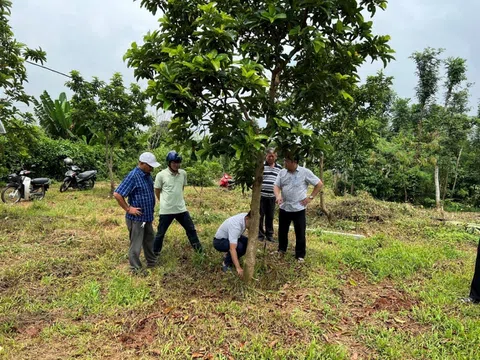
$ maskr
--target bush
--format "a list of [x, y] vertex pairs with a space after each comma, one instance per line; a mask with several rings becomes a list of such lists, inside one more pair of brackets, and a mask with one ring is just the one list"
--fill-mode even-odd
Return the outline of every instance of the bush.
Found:
[[29, 167], [34, 164], [36, 165], [35, 176], [45, 176], [59, 180], [63, 179], [66, 168], [63, 160], [67, 157], [72, 158], [75, 165], [79, 166], [83, 171], [97, 169], [99, 178], [107, 178], [107, 172], [105, 164], [104, 148], [100, 145], [90, 146], [80, 142], [74, 142], [67, 140], [56, 140], [43, 136], [30, 150], [29, 157], [23, 165]]
[[207, 161], [202, 163], [201, 162], [197, 162], [190, 166], [185, 169], [188, 175], [188, 181], [189, 185], [197, 186], [201, 186], [205, 187], [215, 185], [216, 181], [221, 177], [223, 172], [221, 164], [213, 161]]

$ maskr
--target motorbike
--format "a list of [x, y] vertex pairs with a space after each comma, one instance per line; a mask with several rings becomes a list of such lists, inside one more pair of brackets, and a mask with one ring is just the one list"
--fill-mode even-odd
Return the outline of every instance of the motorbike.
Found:
[[222, 177], [219, 182], [219, 186], [226, 189], [231, 190], [235, 189], [236, 186], [235, 181], [229, 174], [225, 173]]
[[64, 161], [68, 169], [65, 174], [65, 178], [60, 188], [60, 192], [65, 192], [69, 188], [78, 188], [79, 190], [83, 190], [92, 189], [95, 184], [97, 174], [97, 170], [92, 170], [81, 172], [81, 168], [73, 164], [73, 160], [67, 157]]
[[51, 182], [49, 178], [35, 178], [31, 179], [28, 175], [32, 174], [32, 171], [22, 170], [18, 173], [9, 174], [6, 187], [1, 190], [1, 198], [3, 202], [13, 204], [18, 202], [22, 199], [27, 200], [42, 200], [45, 196], [45, 194], [49, 187]]

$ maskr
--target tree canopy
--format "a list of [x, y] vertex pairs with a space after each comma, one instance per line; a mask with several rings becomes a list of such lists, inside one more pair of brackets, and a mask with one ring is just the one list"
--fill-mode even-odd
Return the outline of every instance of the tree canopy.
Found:
[[7, 0], [0, 0], [0, 39], [2, 46], [0, 46], [0, 119], [4, 120], [6, 124], [15, 116], [23, 115], [17, 104], [22, 103], [28, 106], [34, 98], [25, 92], [24, 84], [27, 80], [27, 72], [25, 66], [25, 61], [31, 61], [38, 62], [42, 64], [46, 61], [46, 54], [41, 48], [35, 49], [30, 48], [15, 39], [14, 34], [9, 23], [10, 10], [12, 5], [11, 1]]
[[[377, 10], [386, 8], [386, 2], [375, 0], [353, 1], [242, 1], [236, 0], [212, 2], [183, 0], [175, 1], [142, 0], [140, 4], [153, 13], [162, 12], [160, 28], [147, 34], [141, 47], [134, 42], [125, 56], [138, 78], [149, 79], [147, 93], [153, 104], [173, 113], [170, 129], [177, 141], [191, 148], [203, 157], [222, 154], [236, 157], [240, 163], [236, 175], [242, 175], [251, 168], [251, 176], [238, 176], [242, 181], [253, 186], [252, 205], [253, 227], [258, 226], [258, 206], [262, 171], [263, 149], [272, 141], [281, 149], [307, 154], [318, 137], [311, 137], [317, 125], [337, 111], [340, 100], [350, 99], [358, 79], [357, 68], [368, 59], [390, 61], [393, 51], [388, 45], [389, 37], [373, 35], [373, 22], [364, 18], [374, 16]], [[247, 259], [254, 263], [254, 249], [249, 245]], [[195, 140], [195, 132], [204, 135], [203, 141]], [[253, 268], [246, 271], [249, 278], [253, 277]]]
[[66, 84], [74, 93], [71, 101], [72, 107], [71, 113], [72, 123], [85, 124], [95, 135], [99, 142], [105, 145], [106, 162], [109, 172], [112, 193], [115, 187], [114, 183], [113, 164], [115, 147], [121, 145], [126, 147], [132, 146], [130, 141], [139, 130], [140, 126], [152, 125], [152, 117], [148, 114], [145, 94], [137, 84], [131, 84], [129, 90], [125, 88], [122, 77], [119, 73], [115, 73], [108, 84], [96, 78], [89, 82], [83, 79], [79, 72], [71, 71], [72, 80]]

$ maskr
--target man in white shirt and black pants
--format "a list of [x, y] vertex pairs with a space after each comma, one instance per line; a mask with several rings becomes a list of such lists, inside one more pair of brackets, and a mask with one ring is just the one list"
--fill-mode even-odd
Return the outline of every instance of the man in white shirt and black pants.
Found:
[[[306, 217], [305, 208], [314, 198], [318, 193], [323, 185], [320, 179], [309, 169], [299, 166], [299, 156], [295, 154], [287, 153], [284, 162], [284, 168], [279, 173], [274, 185], [274, 190], [276, 201], [280, 205], [279, 218], [279, 227], [278, 231], [279, 243], [278, 252], [283, 255], [286, 251], [288, 246], [288, 234], [290, 223], [293, 222], [296, 237], [295, 256], [299, 262], [303, 262], [306, 254]], [[309, 185], [314, 186], [312, 193], [307, 197], [307, 190]]]
[[236, 269], [239, 276], [243, 277], [243, 270], [240, 264], [239, 259], [244, 255], [245, 255], [248, 243], [248, 238], [242, 234], [249, 228], [250, 212], [246, 213], [241, 213], [229, 218], [223, 222], [217, 231], [213, 240], [213, 245], [216, 250], [226, 253], [222, 266], [222, 270], [225, 272], [233, 265]]

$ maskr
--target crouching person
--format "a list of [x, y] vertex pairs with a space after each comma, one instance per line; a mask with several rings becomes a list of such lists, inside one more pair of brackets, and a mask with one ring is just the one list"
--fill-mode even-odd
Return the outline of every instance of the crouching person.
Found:
[[213, 245], [215, 249], [221, 252], [226, 252], [222, 266], [222, 269], [225, 273], [230, 267], [235, 266], [237, 273], [241, 278], [243, 275], [243, 270], [240, 264], [239, 259], [244, 255], [245, 255], [248, 243], [248, 238], [242, 234], [249, 228], [250, 212], [246, 213], [241, 213], [231, 217], [224, 221], [218, 229], [213, 240]]

